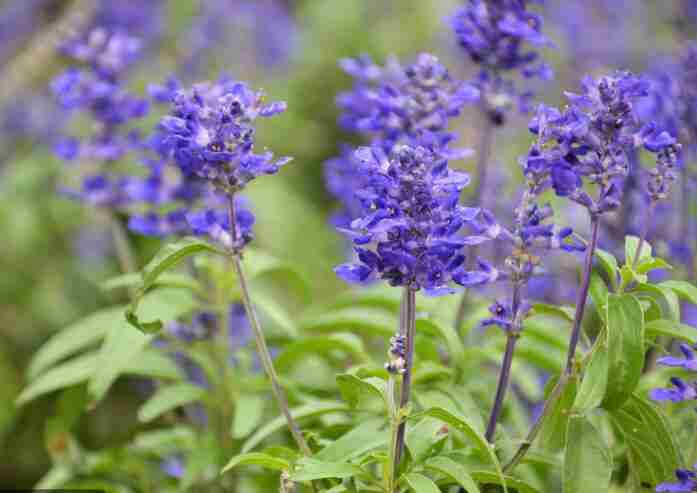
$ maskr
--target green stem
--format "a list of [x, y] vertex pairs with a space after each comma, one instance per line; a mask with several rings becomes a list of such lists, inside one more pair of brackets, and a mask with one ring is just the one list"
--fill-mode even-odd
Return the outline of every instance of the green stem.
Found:
[[281, 385], [276, 371], [255, 309], [252, 302], [246, 278], [243, 269], [240, 250], [236, 248], [237, 236], [237, 231], [234, 194], [230, 194], [228, 208], [232, 238], [232, 251], [231, 258], [239, 283], [245, 309], [249, 322], [254, 334], [259, 355], [264, 369], [271, 382], [272, 390], [278, 405], [287, 422], [291, 434], [304, 455], [311, 456], [312, 452], [304, 438], [297, 423], [291, 414], [285, 392]]
[[648, 235], [648, 231], [654, 214], [656, 203], [654, 200], [651, 200], [644, 223], [642, 229], [639, 242], [632, 261], [632, 268], [635, 269], [638, 264], [639, 258]]
[[397, 473], [396, 454], [398, 422], [398, 413], [395, 406], [394, 395], [395, 397], [395, 380], [391, 373], [388, 378], [386, 393], [387, 395], [387, 402], [390, 424], [390, 441], [388, 453], [388, 462], [386, 474], [387, 476], [387, 493], [395, 493], [395, 480]]
[[398, 416], [399, 424], [397, 430], [395, 449], [395, 466], [398, 471], [404, 452], [406, 427], [406, 421], [404, 413], [410, 401], [414, 352], [415, 324], [415, 291], [408, 287], [404, 287], [405, 300], [404, 323], [399, 332], [406, 337], [406, 344], [405, 367], [402, 379]]
[[116, 215], [110, 211], [108, 213], [108, 219], [114, 243], [115, 250], [122, 273], [131, 273], [136, 272], [137, 266], [134, 253], [126, 231]]

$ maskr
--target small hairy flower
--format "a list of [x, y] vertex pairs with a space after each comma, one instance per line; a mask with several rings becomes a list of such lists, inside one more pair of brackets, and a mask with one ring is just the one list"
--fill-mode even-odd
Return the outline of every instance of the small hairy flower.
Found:
[[263, 93], [251, 90], [245, 83], [221, 78], [217, 83], [202, 83], [194, 85], [190, 90], [180, 90], [174, 95], [171, 114], [163, 118], [159, 123], [160, 139], [163, 151], [171, 153], [176, 163], [186, 175], [193, 174], [211, 182], [222, 191], [231, 192], [239, 191], [251, 180], [261, 175], [276, 173], [282, 165], [288, 162], [289, 158], [275, 160], [270, 152], [254, 153], [255, 121], [258, 117], [269, 117], [285, 111], [285, 103], [277, 102], [265, 104]]
[[358, 262], [338, 266], [335, 270], [339, 276], [350, 282], [364, 282], [372, 278], [384, 279], [394, 286], [408, 286], [414, 289], [425, 289], [434, 294], [448, 291], [448, 284], [453, 278], [453, 274], [464, 262], [463, 248], [470, 242], [460, 232], [464, 225], [476, 217], [479, 210], [458, 205], [460, 193], [469, 182], [469, 175], [449, 169], [447, 160], [425, 147], [400, 146], [388, 156], [378, 147], [360, 149], [356, 154], [366, 181], [366, 186], [355, 193], [362, 203], [362, 213], [344, 232], [352, 239]]

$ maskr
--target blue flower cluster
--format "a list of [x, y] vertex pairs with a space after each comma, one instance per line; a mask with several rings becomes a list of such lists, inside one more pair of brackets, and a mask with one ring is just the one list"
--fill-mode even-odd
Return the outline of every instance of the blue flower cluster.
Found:
[[[655, 389], [651, 391], [650, 395], [653, 400], [678, 402], [692, 400], [697, 400], [697, 382], [687, 383], [679, 377], [673, 377], [671, 380], [672, 387], [664, 389]], [[662, 357], [657, 360], [658, 364], [671, 367], [678, 367], [691, 372], [697, 372], [697, 356], [695, 353], [697, 346], [691, 347], [684, 343], [680, 345], [680, 349], [683, 354], [682, 358], [671, 356]]]
[[[583, 206], [594, 216], [617, 209], [621, 203], [624, 179], [629, 173], [629, 155], [632, 150], [641, 146], [656, 155], [663, 169], [667, 169], [675, 163], [680, 146], [668, 132], [659, 129], [655, 124], [641, 125], [635, 106], [636, 100], [647, 95], [649, 86], [646, 81], [627, 72], [623, 72], [595, 80], [589, 77], [584, 78], [582, 94], [566, 93], [570, 104], [562, 111], [555, 108], [541, 106], [529, 129], [540, 137], [540, 146], [530, 153], [524, 167], [526, 176], [538, 172], [541, 168], [547, 170], [551, 184], [558, 196], [566, 197]], [[584, 188], [584, 180], [599, 187], [599, 195], [595, 200]]]
[[78, 62], [84, 64], [84, 68], [69, 68], [52, 82], [51, 88], [62, 108], [73, 114], [77, 112], [87, 113], [96, 131], [87, 138], [68, 137], [60, 139], [55, 148], [57, 155], [67, 161], [79, 161], [98, 166], [97, 172], [86, 175], [80, 189], [68, 192], [74, 197], [96, 206], [118, 207], [128, 201], [124, 190], [125, 181], [112, 164], [129, 152], [141, 149], [144, 144], [141, 136], [128, 128], [128, 123], [146, 115], [148, 111], [147, 100], [135, 96], [124, 88], [123, 77], [129, 66], [137, 60], [140, 45], [138, 40], [123, 34], [98, 28], [92, 31], [86, 40], [76, 39], [64, 43], [61, 50]]
[[481, 67], [474, 84], [480, 89], [482, 105], [494, 124], [503, 124], [506, 110], [517, 101], [522, 111], [527, 111], [533, 94], [529, 91], [520, 92], [516, 90], [514, 81], [505, 73], [518, 72], [525, 78], [537, 77], [546, 80], [553, 78], [551, 67], [540, 61], [539, 53], [534, 50], [551, 44], [542, 31], [542, 17], [528, 9], [530, 0], [467, 0], [466, 5], [460, 8], [453, 17], [452, 24], [458, 43], [466, 52], [474, 63]]
[[[465, 149], [454, 150], [447, 147], [454, 137], [448, 130], [449, 119], [459, 115], [464, 105], [476, 99], [478, 92], [472, 86], [453, 80], [448, 71], [435, 57], [429, 54], [420, 54], [414, 63], [403, 67], [394, 59], [389, 60], [385, 67], [378, 66], [367, 56], [341, 60], [341, 67], [354, 78], [354, 85], [351, 91], [342, 93], [337, 97], [337, 103], [341, 110], [340, 123], [345, 129], [367, 136], [371, 144], [380, 147], [388, 156], [397, 145], [405, 145], [425, 147], [447, 159], [458, 159], [469, 155], [470, 151]], [[345, 147], [340, 156], [325, 162], [325, 179], [329, 192], [342, 203], [342, 210], [334, 216], [334, 223], [339, 226], [346, 226], [361, 214], [361, 204], [355, 193], [365, 185], [365, 175], [359, 171], [359, 164], [352, 151]]]
[[174, 94], [171, 114], [160, 120], [158, 140], [160, 151], [166, 155], [170, 154], [185, 176], [197, 176], [211, 183], [218, 189], [226, 193], [234, 193], [244, 188], [247, 183], [260, 175], [276, 173], [281, 166], [289, 162], [289, 157], [275, 160], [270, 152], [254, 153], [255, 121], [257, 117], [269, 117], [285, 111], [285, 103], [277, 102], [265, 104], [263, 93], [251, 89], [244, 83], [224, 78], [215, 83], [202, 83], [194, 85], [190, 90], [180, 90]]
[[458, 279], [465, 258], [462, 252], [465, 246], [483, 241], [483, 237], [465, 237], [460, 232], [464, 226], [476, 218], [478, 210], [459, 205], [459, 194], [469, 182], [469, 175], [449, 169], [447, 160], [429, 148], [405, 145], [397, 146], [389, 156], [378, 146], [360, 149], [357, 153], [361, 172], [365, 179], [365, 187], [355, 191], [363, 206], [363, 214], [353, 221], [348, 229], [342, 230], [352, 239], [359, 262], [340, 265], [335, 269], [338, 275], [349, 282], [364, 282], [372, 278], [384, 279], [394, 286], [406, 286], [415, 290], [423, 288], [432, 294], [450, 293], [449, 282]]

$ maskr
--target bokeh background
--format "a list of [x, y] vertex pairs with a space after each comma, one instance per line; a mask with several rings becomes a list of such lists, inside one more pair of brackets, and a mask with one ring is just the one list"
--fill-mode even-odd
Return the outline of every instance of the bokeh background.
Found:
[[[19, 409], [12, 403], [25, 381], [24, 369], [32, 352], [55, 331], [93, 310], [115, 302], [115, 295], [98, 290], [98, 284], [118, 272], [106, 222], [86, 207], [57, 193], [71, 171], [51, 153], [51, 146], [67, 126], [80, 128], [81, 121], [69, 121], [53, 100], [47, 85], [66, 65], [55, 46], [67, 34], [102, 24], [117, 26], [144, 41], [144, 57], [130, 73], [130, 88], [144, 93], [146, 86], [176, 73], [185, 83], [212, 78], [223, 72], [265, 89], [271, 98], [288, 101], [288, 112], [259, 128], [260, 141], [278, 154], [295, 158], [276, 178], [252, 184], [248, 194], [257, 217], [257, 242], [281, 258], [299, 266], [311, 277], [315, 298], [331, 298], [344, 288], [331, 270], [346, 255], [346, 244], [330, 226], [329, 218], [336, 205], [324, 189], [323, 162], [338, 153], [341, 143], [358, 143], [361, 139], [343, 132], [337, 125], [336, 93], [349, 88], [351, 81], [338, 67], [339, 58], [368, 53], [380, 62], [393, 54], [406, 61], [423, 50], [436, 54], [459, 78], [471, 75], [474, 67], [457, 48], [447, 19], [459, 2], [451, 0], [0, 0], [0, 305], [0, 488], [33, 485], [51, 463], [44, 445], [44, 423], [57, 404], [51, 396]], [[663, 57], [675, 55], [697, 26], [697, 8], [682, 0], [548, 0], [538, 8], [545, 13], [546, 31], [556, 45], [544, 53], [556, 71], [555, 81], [538, 84], [539, 99], [559, 104], [563, 90], [577, 88], [580, 75], [624, 68], [640, 71], [653, 68]], [[120, 442], [135, 419], [135, 396], [127, 383], [120, 383], [108, 398], [82, 420], [79, 434], [86, 447]], [[512, 209], [518, 180], [516, 156], [530, 145], [525, 115], [510, 122], [498, 140], [490, 163], [499, 170], [489, 206]], [[160, 241], [134, 236], [140, 266], [156, 251]], [[474, 145], [475, 126], [472, 115], [464, 114], [457, 132], [465, 145]], [[474, 163], [465, 161], [461, 166], [469, 170]]]

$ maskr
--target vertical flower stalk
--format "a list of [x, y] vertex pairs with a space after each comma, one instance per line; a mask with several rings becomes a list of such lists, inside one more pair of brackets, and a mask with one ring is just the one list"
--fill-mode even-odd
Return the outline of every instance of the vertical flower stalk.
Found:
[[[658, 161], [670, 165], [680, 147], [671, 136], [652, 123], [642, 125], [635, 108], [636, 100], [648, 95], [648, 85], [646, 81], [627, 72], [620, 72], [595, 80], [589, 77], [583, 79], [583, 94], [565, 93], [570, 104], [562, 111], [552, 108], [542, 108], [529, 127], [538, 136], [540, 144], [533, 159], [528, 159], [528, 166], [548, 170], [550, 184], [556, 194], [579, 204], [588, 211], [591, 225], [591, 237], [587, 246], [582, 276], [569, 343], [565, 368], [557, 384], [544, 404], [543, 412], [533, 425], [525, 440], [504, 470], [510, 471], [519, 463], [535, 439], [554, 404], [574, 374], [574, 360], [587, 301], [594, 255], [598, 241], [600, 217], [618, 209], [622, 202], [624, 181], [629, 172], [630, 154], [633, 149], [643, 146], [647, 151], [658, 155]], [[597, 197], [593, 198], [584, 188], [584, 181], [597, 186]]]
[[398, 426], [396, 432], [394, 458], [394, 469], [396, 470], [401, 462], [404, 451], [406, 426], [406, 421], [405, 416], [410, 400], [413, 371], [415, 328], [415, 291], [409, 287], [405, 287], [403, 301], [404, 318], [402, 326], [400, 328], [400, 335], [404, 337], [405, 344], [404, 361], [404, 366], [401, 372], [402, 380], [400, 392], [399, 407], [397, 411]]
[[241, 249], [234, 247], [238, 244], [234, 193], [230, 194], [228, 207], [232, 244], [230, 254], [242, 294], [242, 299], [248, 319], [254, 335], [261, 362], [267, 376], [271, 382], [273, 392], [279, 407], [286, 420], [290, 432], [303, 454], [307, 456], [313, 455], [290, 411], [287, 398], [276, 371], [256, 311], [252, 302], [241, 260]]

